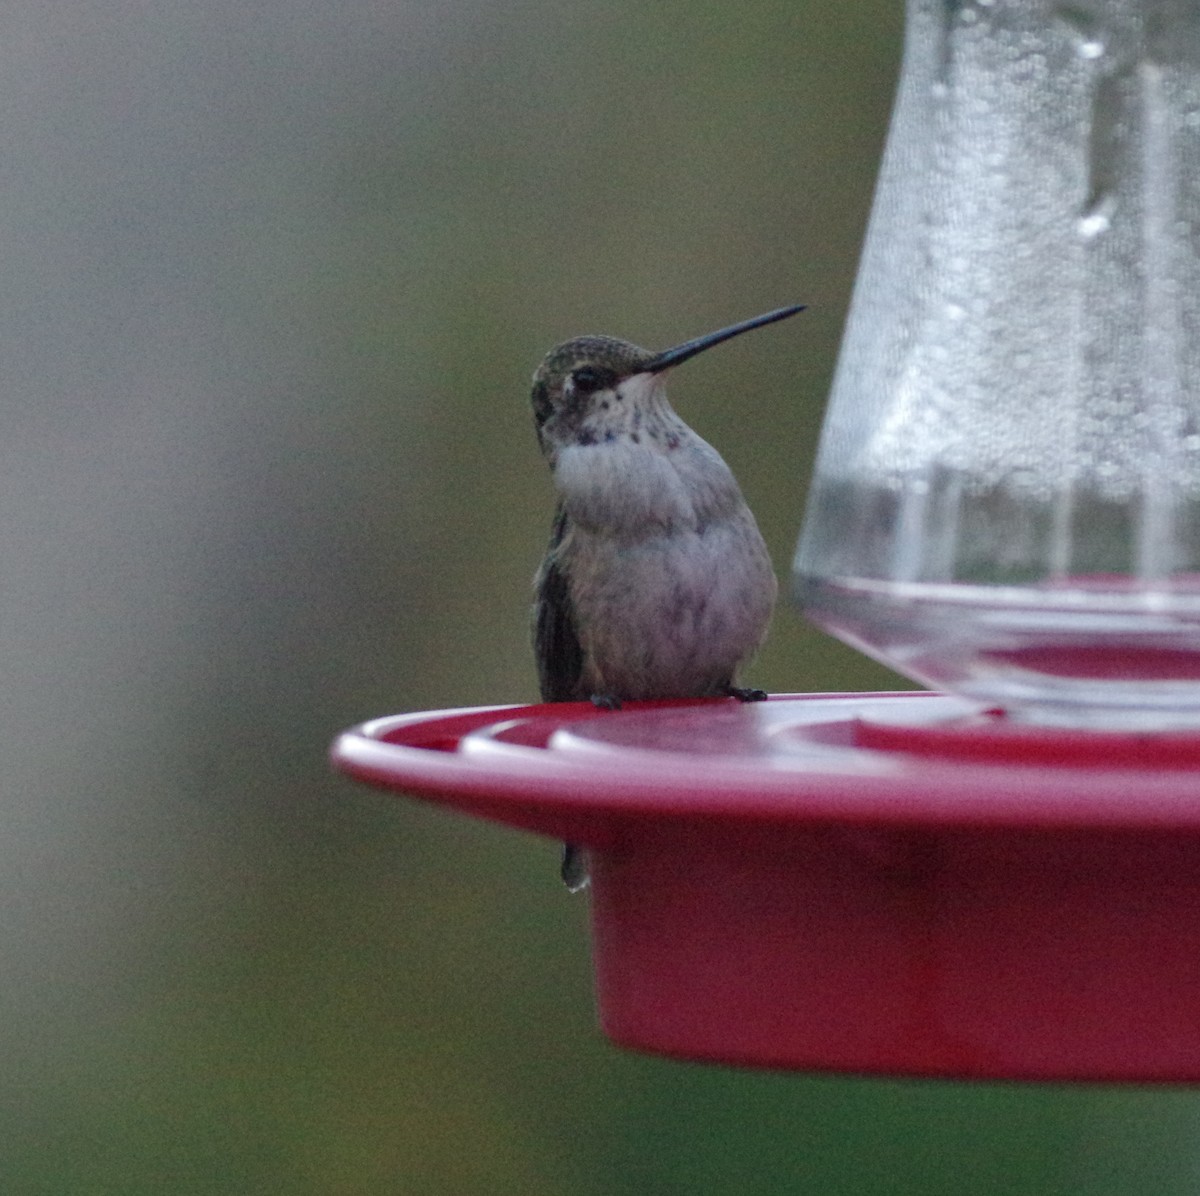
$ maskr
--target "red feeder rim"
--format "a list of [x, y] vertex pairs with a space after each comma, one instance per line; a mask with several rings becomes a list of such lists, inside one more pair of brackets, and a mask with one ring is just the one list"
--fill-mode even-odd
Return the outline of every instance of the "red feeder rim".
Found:
[[580, 704], [493, 707], [419, 713], [375, 720], [342, 734], [333, 747], [334, 765], [357, 779], [590, 848], [593, 927], [598, 999], [603, 1029], [622, 1045], [688, 1058], [795, 1069], [980, 1078], [1158, 1081], [1200, 1081], [1200, 734], [1084, 732], [1016, 726], [958, 699], [925, 693], [780, 696], [756, 705], [723, 700], [630, 704], [615, 713]]

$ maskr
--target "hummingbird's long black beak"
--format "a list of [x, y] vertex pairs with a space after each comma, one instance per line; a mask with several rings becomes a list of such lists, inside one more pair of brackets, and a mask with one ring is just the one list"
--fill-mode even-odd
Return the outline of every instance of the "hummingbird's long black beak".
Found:
[[795, 305], [777, 309], [691, 340], [661, 352], [643, 367], [641, 372], [658, 373], [680, 364], [704, 350], [751, 330], [789, 317], [805, 309], [805, 305]]

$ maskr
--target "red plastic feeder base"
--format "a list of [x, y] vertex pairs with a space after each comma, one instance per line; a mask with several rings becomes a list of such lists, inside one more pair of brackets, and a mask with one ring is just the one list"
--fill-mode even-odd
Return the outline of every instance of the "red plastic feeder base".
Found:
[[1200, 735], [1066, 732], [1015, 727], [953, 698], [908, 694], [782, 696], [749, 706], [730, 701], [631, 704], [616, 713], [573, 704], [434, 712], [376, 720], [343, 734], [332, 749], [335, 765], [358, 779], [590, 847], [596, 985], [603, 1029], [622, 1045], [693, 1059], [793, 1069], [992, 1079], [1194, 1082], [1200, 1079]]

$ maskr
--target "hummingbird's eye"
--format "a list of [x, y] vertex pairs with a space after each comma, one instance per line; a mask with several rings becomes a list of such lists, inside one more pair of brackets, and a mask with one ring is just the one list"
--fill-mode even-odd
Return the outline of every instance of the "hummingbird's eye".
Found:
[[585, 365], [572, 370], [571, 379], [576, 393], [592, 393], [602, 389], [611, 388], [616, 382], [616, 376], [614, 372], [603, 367]]

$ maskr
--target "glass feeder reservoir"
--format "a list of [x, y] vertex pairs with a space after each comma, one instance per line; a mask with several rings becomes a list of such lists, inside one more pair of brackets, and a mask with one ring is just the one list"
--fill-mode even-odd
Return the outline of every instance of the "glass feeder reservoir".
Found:
[[1116, 728], [1200, 726], [1200, 7], [1178, 0], [910, 0], [904, 71], [795, 566], [797, 595], [817, 624], [911, 678], [1001, 707], [1015, 720]]

